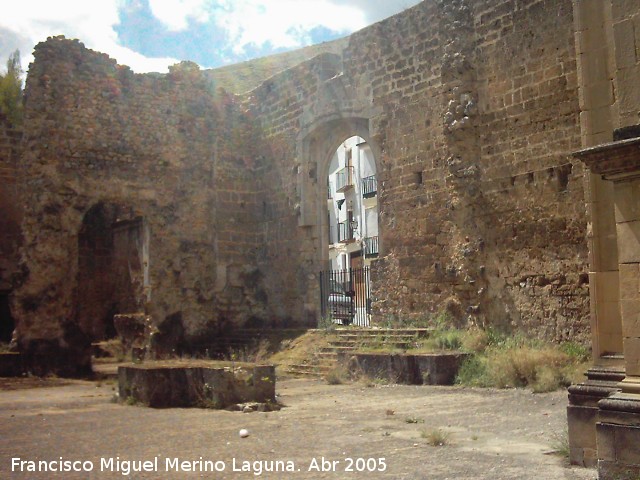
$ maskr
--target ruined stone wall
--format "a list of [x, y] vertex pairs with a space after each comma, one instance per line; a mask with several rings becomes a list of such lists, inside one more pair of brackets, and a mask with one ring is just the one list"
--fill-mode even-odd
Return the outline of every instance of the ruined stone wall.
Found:
[[5, 117], [0, 114], [0, 291], [10, 291], [12, 287], [12, 276], [17, 271], [18, 257], [18, 249], [21, 240], [20, 229], [20, 224], [22, 216], [22, 206], [19, 200], [19, 185], [18, 176], [20, 143], [22, 132], [11, 127]]
[[[579, 147], [579, 125], [575, 54], [573, 45], [571, 2], [518, 1], [436, 2], [440, 9], [438, 31], [440, 50], [439, 104], [434, 105], [426, 121], [441, 135], [428, 159], [407, 172], [407, 161], [388, 173], [399, 185], [383, 197], [383, 210], [396, 221], [390, 226], [400, 247], [382, 262], [387, 280], [380, 282], [378, 292], [390, 298], [382, 308], [396, 317], [419, 316], [424, 312], [446, 308], [452, 316], [478, 323], [520, 329], [553, 340], [577, 339], [585, 341], [588, 334], [588, 289], [586, 273], [585, 222], [581, 177], [584, 173], [579, 164], [573, 165], [569, 154]], [[386, 198], [398, 197], [394, 216]], [[386, 136], [402, 138], [402, 130]], [[409, 121], [404, 130], [418, 127]], [[412, 189], [409, 194], [401, 194], [403, 187]]]
[[483, 235], [490, 262], [487, 266], [487, 292], [492, 298], [488, 308], [489, 318], [557, 340], [587, 340], [589, 336], [588, 262], [583, 184], [584, 168], [569, 155], [581, 146], [576, 58], [573, 31], [573, 9], [570, 1], [529, 1], [494, 2], [474, 12], [478, 38], [478, 66], [479, 130], [483, 174], [488, 180], [483, 188], [485, 209], [480, 221], [486, 226]]
[[298, 134], [303, 125], [305, 113], [304, 108], [318, 96], [319, 84], [339, 73], [336, 55], [324, 54], [277, 75], [266, 81], [257, 89], [248, 94], [244, 100], [246, 107], [252, 114], [257, 126], [256, 139], [262, 142], [263, 167], [260, 173], [265, 187], [261, 194], [263, 219], [260, 225], [264, 241], [258, 258], [265, 274], [269, 300], [276, 325], [302, 325], [315, 326], [317, 321], [315, 311], [319, 302], [319, 293], [317, 289], [317, 274], [322, 265], [317, 245], [320, 229], [315, 225], [301, 226], [302, 205], [300, 176], [317, 177], [317, 172], [310, 170], [298, 153]]
[[[291, 228], [296, 217], [295, 204], [322, 212], [322, 203], [309, 200], [300, 186], [324, 187], [323, 178], [307, 179], [321, 172], [322, 159], [310, 161], [304, 138], [314, 126], [331, 125], [336, 117], [349, 118], [367, 111], [368, 132], [377, 149], [381, 243], [382, 255], [373, 269], [374, 307], [377, 320], [417, 321], [444, 308], [462, 324], [469, 322], [521, 329], [544, 338], [587, 340], [588, 288], [582, 167], [569, 157], [580, 145], [578, 98], [571, 1], [531, 0], [444, 1], [428, 0], [401, 14], [352, 35], [343, 56], [340, 74], [332, 78], [318, 77], [318, 88], [308, 84], [309, 73], [299, 67], [260, 86], [251, 97], [268, 144], [290, 146], [270, 163], [281, 188], [291, 200], [274, 214], [280, 228]], [[303, 223], [296, 238], [285, 245], [298, 244], [300, 274], [311, 287], [322, 259], [321, 232]], [[340, 136], [329, 126], [326, 137]]]
[[523, 330], [548, 339], [586, 339], [588, 305], [582, 168], [568, 157], [580, 144], [576, 67], [571, 0], [429, 0], [351, 36], [342, 55], [325, 53], [276, 75], [241, 97], [211, 90], [211, 79], [187, 61], [172, 68], [168, 75], [138, 75], [76, 42], [57, 38], [39, 45], [28, 77], [23, 165], [26, 189], [21, 285], [15, 298], [21, 346], [35, 358], [60, 350], [60, 364], [86, 366], [85, 346], [91, 338], [88, 315], [79, 314], [79, 282], [93, 275], [80, 272], [79, 236], [90, 210], [101, 204], [119, 220], [143, 222], [139, 239], [146, 253], [131, 285], [116, 279], [99, 287], [117, 292], [118, 304], [144, 309], [159, 328], [158, 347], [170, 351], [206, 341], [222, 330], [246, 326], [316, 325], [319, 314], [318, 271], [326, 265], [326, 175], [330, 158], [340, 143], [355, 134], [365, 138], [375, 154], [378, 175], [380, 255], [373, 268], [374, 321], [418, 322], [445, 309], [458, 324], [476, 323]]
[[[245, 218], [245, 209], [254, 212], [255, 194], [244, 205], [237, 191], [250, 192], [256, 191], [250, 165], [237, 161], [240, 154], [227, 146], [227, 139], [233, 139], [236, 111], [233, 101], [222, 102], [209, 92], [202, 74], [191, 64], [178, 65], [168, 76], [136, 75], [106, 56], [86, 49], [80, 42], [54, 38], [37, 46], [26, 86], [25, 152], [22, 159], [25, 187], [23, 232], [22, 279], [14, 301], [21, 347], [38, 363], [38, 358], [46, 355], [63, 365], [80, 369], [87, 366], [86, 345], [93, 338], [86, 318], [80, 318], [80, 282], [78, 236], [87, 211], [99, 204], [114, 212], [115, 221], [142, 217], [146, 231], [147, 272], [134, 303], [150, 315], [160, 331], [157, 337], [159, 350], [180, 349], [206, 335], [213, 336], [227, 319], [246, 319], [253, 313], [244, 298], [254, 294], [260, 281], [252, 277], [251, 286], [245, 290], [241, 275], [252, 274], [255, 259], [252, 248], [261, 243], [255, 235], [255, 222]], [[216, 196], [211, 192], [220, 184]]]

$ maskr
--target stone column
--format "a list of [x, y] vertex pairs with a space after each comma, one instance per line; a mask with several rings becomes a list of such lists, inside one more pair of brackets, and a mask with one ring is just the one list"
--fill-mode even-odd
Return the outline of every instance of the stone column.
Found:
[[597, 426], [598, 468], [600, 480], [634, 480], [640, 477], [640, 451], [637, 447], [640, 443], [640, 178], [635, 177], [640, 171], [631, 173], [632, 179], [623, 178], [614, 182], [615, 213], [619, 261], [620, 307], [621, 314], [625, 372], [625, 377], [619, 384], [621, 391], [599, 402], [599, 410]]
[[[619, 390], [598, 401], [598, 410], [596, 418], [596, 437], [599, 480], [635, 480], [640, 477], [640, 451], [637, 447], [640, 443], [640, 136], [599, 146], [579, 152], [578, 156], [592, 171], [613, 184], [618, 264], [619, 305], [624, 362], [624, 376], [617, 386]], [[640, 134], [640, 128], [633, 128], [626, 132], [633, 136]]]
[[[613, 201], [613, 183], [603, 180], [598, 173], [586, 173], [584, 183], [588, 219], [589, 277], [591, 308], [592, 348], [594, 364], [586, 373], [586, 381], [569, 387], [569, 405], [567, 409], [571, 463], [586, 466], [595, 466], [597, 461], [596, 428], [599, 401], [617, 390], [619, 381], [624, 378], [622, 352], [622, 332], [619, 304], [618, 263]], [[573, 0], [576, 58], [577, 56], [582, 146], [587, 147], [611, 142], [618, 114], [618, 107], [614, 93], [616, 62], [614, 31], [612, 25], [613, 8], [610, 1], [596, 0]]]

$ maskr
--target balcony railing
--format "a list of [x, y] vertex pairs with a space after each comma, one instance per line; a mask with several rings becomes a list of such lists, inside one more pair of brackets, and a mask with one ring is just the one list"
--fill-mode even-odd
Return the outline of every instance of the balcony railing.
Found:
[[372, 237], [368, 237], [364, 238], [364, 249], [365, 257], [373, 257], [378, 255], [379, 251], [379, 236], [374, 236]]
[[347, 243], [354, 240], [354, 230], [350, 222], [342, 222], [338, 224], [339, 242]]
[[377, 180], [375, 175], [371, 175], [362, 179], [362, 196], [365, 198], [374, 197], [377, 193]]
[[354, 177], [354, 168], [350, 165], [339, 170], [336, 174], [336, 192], [343, 192], [349, 188], [353, 187]]

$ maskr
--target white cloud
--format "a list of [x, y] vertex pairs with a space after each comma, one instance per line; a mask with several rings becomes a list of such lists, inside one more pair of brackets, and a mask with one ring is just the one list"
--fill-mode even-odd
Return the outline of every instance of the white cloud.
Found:
[[50, 36], [64, 35], [68, 38], [78, 38], [89, 48], [107, 53], [120, 63], [128, 65], [136, 72], [157, 71], [166, 71], [169, 64], [177, 63], [177, 59], [165, 58], [148, 58], [118, 44], [117, 34], [113, 27], [119, 23], [118, 9], [121, 4], [120, 0], [102, 0], [97, 2], [82, 0], [21, 0], [13, 3], [8, 13], [0, 16], [0, 31], [9, 37], [19, 37], [21, 41], [14, 47], [8, 47], [12, 51], [19, 47], [25, 67], [33, 58], [31, 52], [34, 45]]
[[291, 48], [309, 44], [311, 40], [308, 32], [317, 27], [324, 27], [335, 32], [348, 33], [366, 26], [366, 17], [362, 10], [347, 4], [337, 4], [328, 0], [219, 0], [215, 2], [208, 0], [150, 0], [150, 7], [155, 16], [171, 30], [187, 30], [189, 19], [199, 22], [212, 21], [228, 35], [230, 50], [237, 54], [242, 54], [249, 45], [261, 46], [270, 45], [277, 48]]
[[390, 0], [382, 1], [360, 0], [329, 0], [336, 5], [348, 5], [352, 7], [360, 9], [364, 14], [366, 16], [367, 24], [373, 23], [389, 17], [421, 2], [423, 0]]
[[[373, 21], [400, 11], [405, 7], [415, 4], [419, 0], [387, 0], [383, 2], [367, 0], [148, 0], [152, 14], [171, 31], [187, 31], [192, 22], [211, 24], [227, 42], [216, 46], [222, 56], [231, 57], [243, 54], [250, 47], [296, 48], [311, 43], [311, 29], [323, 27], [334, 32], [347, 34], [364, 27]], [[115, 27], [119, 22], [121, 8], [140, 8], [140, 0], [17, 0], [0, 15], [0, 71], [3, 67], [2, 62], [16, 49], [20, 50], [25, 69], [33, 59], [31, 52], [35, 44], [50, 36], [63, 34], [68, 38], [78, 38], [89, 48], [106, 53], [122, 64], [130, 66], [135, 72], [166, 71], [168, 66], [181, 60], [167, 57], [150, 58], [121, 45]]]
[[209, 15], [207, 11], [207, 4], [206, 0], [149, 0], [149, 5], [153, 15], [165, 25], [169, 30], [178, 31], [187, 29], [188, 25], [188, 20], [191, 19], [202, 23], [209, 21]]

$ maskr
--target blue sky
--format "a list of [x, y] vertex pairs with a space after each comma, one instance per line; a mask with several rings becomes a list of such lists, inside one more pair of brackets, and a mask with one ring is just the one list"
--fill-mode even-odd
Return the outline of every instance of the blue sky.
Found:
[[32, 59], [31, 53], [35, 44], [53, 35], [64, 35], [69, 38], [78, 38], [88, 47], [108, 54], [122, 64], [130, 66], [135, 72], [166, 72], [168, 67], [182, 60], [194, 61], [204, 68], [211, 68], [297, 48], [341, 37], [417, 4], [418, 0], [134, 0], [20, 0], [5, 8], [0, 19], [0, 57], [2, 68], [11, 52], [19, 48], [25, 68]]

